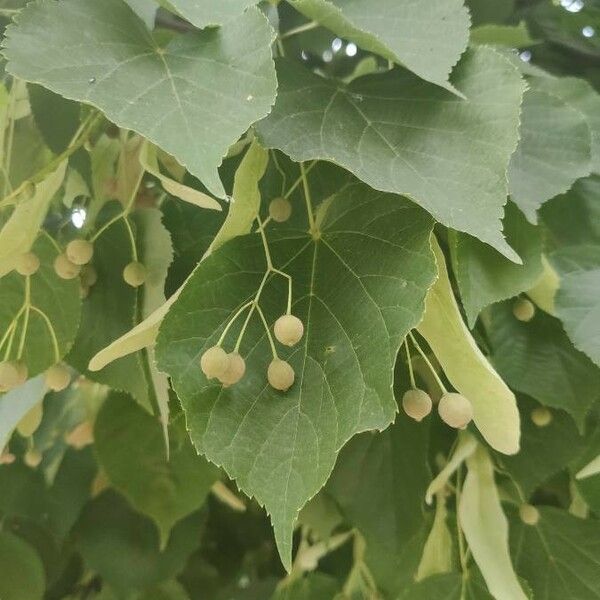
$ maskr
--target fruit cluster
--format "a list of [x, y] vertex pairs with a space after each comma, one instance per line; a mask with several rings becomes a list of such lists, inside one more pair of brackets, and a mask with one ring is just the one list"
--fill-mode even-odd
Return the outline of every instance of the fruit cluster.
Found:
[[[228, 353], [218, 344], [207, 349], [202, 355], [200, 362], [201, 369], [208, 379], [218, 379], [226, 387], [233, 385], [241, 380], [245, 373], [246, 368], [245, 359], [236, 351]], [[274, 336], [281, 344], [291, 347], [298, 343], [304, 334], [304, 327], [302, 321], [294, 315], [286, 314], [278, 318], [274, 325]], [[295, 378], [293, 367], [287, 362], [275, 355], [269, 365], [267, 372], [267, 378], [269, 383], [274, 389], [285, 392], [293, 385]]]

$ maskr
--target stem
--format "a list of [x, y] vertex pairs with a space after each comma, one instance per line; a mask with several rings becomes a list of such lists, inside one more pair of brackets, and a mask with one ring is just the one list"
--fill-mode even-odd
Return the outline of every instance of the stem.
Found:
[[33, 305], [31, 305], [30, 309], [37, 312], [44, 320], [46, 324], [52, 339], [55, 356], [55, 362], [59, 362], [61, 357], [57, 339], [55, 331], [50, 320], [45, 312]]
[[406, 352], [407, 358], [407, 363], [409, 371], [409, 375], [412, 389], [416, 389], [416, 385], [415, 380], [412, 364], [411, 357], [408, 345], [408, 340], [406, 337], [405, 340], [404, 344]]
[[[468, 572], [467, 567], [467, 554], [466, 554], [464, 541], [459, 519], [457, 515], [456, 523], [457, 527], [457, 534], [459, 550], [459, 558], [462, 575], [462, 580], [461, 599], [464, 598], [465, 586]], [[455, 494], [456, 496], [456, 505], [459, 506], [460, 502], [460, 497], [462, 485], [462, 479], [461, 475], [462, 471], [462, 467], [459, 467], [457, 471], [457, 478]]]
[[11, 327], [11, 330], [7, 346], [5, 350], [4, 361], [8, 360], [11, 354], [12, 348], [13, 343], [16, 332], [18, 326], [18, 322], [23, 311], [23, 306], [15, 318]]
[[259, 216], [257, 216], [256, 219], [259, 225], [259, 229], [267, 263], [267, 272], [271, 271], [273, 270], [273, 266], [269, 248], [264, 230], [264, 226]]
[[282, 184], [281, 191], [282, 197], [284, 193], [287, 181], [287, 177], [285, 173], [282, 169], [277, 158], [274, 149], [270, 151], [272, 158], [272, 159], [276, 169], [280, 174], [282, 178]]
[[304, 32], [309, 31], [318, 27], [319, 27], [319, 22], [312, 21], [291, 29], [280, 35], [279, 38], [282, 40]]
[[253, 304], [253, 301], [249, 301], [240, 307], [233, 317], [231, 319], [225, 328], [217, 343], [217, 346], [221, 346], [229, 330], [237, 319], [246, 308]]
[[[284, 198], [288, 198], [303, 181], [303, 177], [301, 174], [296, 180], [289, 190], [285, 193]], [[316, 166], [317, 162], [318, 161], [314, 161], [310, 166], [306, 168], [304, 174], [308, 175], [312, 169]]]
[[292, 277], [288, 274], [275, 268], [271, 269], [272, 272], [281, 276], [287, 279], [288, 283], [288, 298], [287, 305], [286, 314], [291, 314], [292, 298]]
[[413, 344], [427, 365], [443, 393], [446, 394], [448, 392], [442, 381], [433, 366], [413, 335], [411, 331], [408, 334]]
[[317, 231], [313, 213], [312, 203], [310, 191], [308, 184], [307, 175], [304, 163], [300, 163], [301, 176], [304, 190], [304, 194], [308, 216], [310, 231], [311, 235], [315, 235]]
[[[21, 310], [17, 315], [12, 321], [6, 330], [0, 342], [0, 350], [7, 341], [9, 337], [12, 333], [16, 326], [17, 321], [20, 316]], [[5, 353], [4, 360], [8, 359], [8, 353]]]
[[27, 276], [25, 282], [25, 301], [24, 299], [25, 314], [17, 355], [17, 359], [21, 359], [23, 353], [29, 320], [31, 301], [31, 285], [30, 276]]
[[131, 225], [127, 216], [124, 216], [123, 220], [126, 226], [131, 246], [132, 254], [132, 258], [134, 262], [138, 262], [138, 256], [137, 249], [133, 232]]
[[87, 140], [98, 123], [102, 118], [101, 114], [92, 114], [84, 122], [74, 137], [74, 141], [60, 154], [34, 175], [23, 182], [0, 202], [0, 207], [8, 203], [20, 193], [23, 191], [29, 182], [38, 183], [44, 179], [48, 174], [53, 172], [64, 160], [68, 158], [82, 146]]
[[272, 354], [274, 359], [278, 359], [278, 355], [276, 349], [269, 327], [263, 312], [258, 303], [256, 305], [256, 309], [260, 316], [266, 331], [267, 335], [271, 348]]

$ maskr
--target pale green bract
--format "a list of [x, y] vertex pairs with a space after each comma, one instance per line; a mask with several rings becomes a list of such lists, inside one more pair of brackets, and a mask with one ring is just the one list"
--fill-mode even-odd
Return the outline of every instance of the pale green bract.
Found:
[[[157, 346], [158, 367], [169, 374], [186, 413], [188, 427], [196, 448], [236, 479], [241, 489], [265, 505], [273, 523], [278, 547], [285, 566], [290, 569], [292, 530], [299, 509], [323, 486], [333, 467], [337, 453], [353, 434], [366, 429], [383, 429], [393, 420], [397, 407], [391, 390], [393, 364], [403, 336], [420, 320], [425, 294], [434, 279], [434, 264], [428, 241], [433, 222], [421, 209], [395, 196], [374, 192], [362, 184], [354, 184], [339, 191], [322, 207], [320, 236], [314, 237], [290, 224], [267, 230], [274, 266], [294, 277], [292, 312], [304, 321], [305, 335], [295, 348], [279, 352], [294, 367], [296, 383], [285, 395], [267, 386], [266, 369], [272, 357], [262, 324], [256, 313], [250, 321], [240, 350], [247, 362], [246, 376], [229, 389], [207, 380], [198, 366], [203, 350], [215, 344], [237, 309], [254, 297], [267, 267], [259, 234], [235, 238], [210, 255], [197, 267], [161, 325]], [[286, 308], [287, 281], [272, 275], [262, 293], [261, 304], [270, 325]], [[224, 347], [230, 351], [236, 339], [226, 340]]]
[[453, 72], [452, 81], [469, 99], [463, 100], [400, 69], [381, 74], [359, 78], [347, 86], [319, 77], [291, 61], [278, 61], [279, 93], [272, 113], [257, 125], [260, 140], [267, 146], [279, 148], [294, 160], [325, 159], [343, 166], [375, 189], [406, 195], [422, 206], [446, 226], [468, 233], [493, 246], [510, 259], [518, 262], [518, 257], [501, 234], [501, 220], [507, 192], [506, 169], [518, 139], [520, 103], [525, 84], [516, 70], [504, 57], [491, 48], [480, 47], [467, 51]]
[[514, 394], [494, 369], [477, 345], [462, 319], [450, 282], [443, 253], [434, 237], [433, 243], [438, 267], [438, 280], [428, 293], [424, 318], [417, 329], [428, 342], [450, 383], [472, 403], [474, 411], [474, 423], [488, 443], [495, 449], [506, 454], [513, 454], [519, 451], [520, 431], [520, 421]]
[[481, 445], [467, 461], [468, 472], [460, 496], [458, 515], [462, 529], [474, 559], [482, 573], [490, 592], [496, 600], [526, 600], [527, 598], [520, 585], [511, 563], [508, 540], [508, 523], [502, 509], [494, 478], [494, 466], [488, 453]]
[[31, 3], [19, 15], [15, 24], [9, 27], [4, 43], [9, 72], [20, 78], [41, 84], [66, 97], [94, 105], [103, 111], [117, 125], [137, 131], [173, 155], [219, 197], [225, 195], [217, 170], [227, 150], [251, 124], [267, 114], [275, 99], [276, 79], [271, 52], [274, 33], [264, 16], [256, 8], [251, 8], [219, 29], [213, 29], [176, 36], [164, 47], [159, 46], [136, 14], [121, 0], [68, 0]]
[[[416, 3], [410, 0], [378, 0], [375, 11], [371, 0], [294, 0], [290, 3], [304, 15], [336, 33], [339, 37], [351, 40], [364, 50], [373, 52], [404, 66], [423, 79], [457, 93], [456, 89], [449, 81], [449, 74], [465, 49], [468, 41], [469, 19], [468, 11], [461, 0], [430, 0], [426, 3]], [[459, 86], [458, 93], [463, 91]]]

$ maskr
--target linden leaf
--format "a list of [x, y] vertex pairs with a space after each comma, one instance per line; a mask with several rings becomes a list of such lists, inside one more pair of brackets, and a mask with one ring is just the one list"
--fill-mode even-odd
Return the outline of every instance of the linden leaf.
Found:
[[542, 274], [542, 237], [539, 229], [530, 224], [513, 204], [509, 203], [506, 208], [504, 223], [504, 231], [508, 242], [520, 256], [523, 264], [519, 265], [509, 261], [493, 249], [468, 235], [453, 232], [450, 237], [450, 245], [453, 267], [469, 326], [473, 327], [481, 310], [492, 303], [509, 298], [531, 288]]
[[273, 30], [258, 9], [250, 8], [220, 28], [174, 36], [166, 47], [160, 47], [135, 12], [121, 0], [64, 0], [60, 2], [33, 2], [26, 6], [7, 30], [4, 42], [7, 70], [17, 77], [40, 84], [68, 98], [88, 103], [104, 111], [108, 118], [119, 126], [139, 132], [175, 157], [213, 193], [221, 198], [225, 195], [217, 170], [227, 150], [253, 123], [267, 114], [275, 98], [276, 80], [271, 53]]
[[469, 100], [461, 100], [447, 91], [417, 78], [410, 72], [400, 69], [357, 79], [346, 86], [335, 81], [325, 79], [290, 61], [278, 61], [279, 94], [272, 113], [257, 125], [258, 134], [266, 146], [278, 148], [295, 160], [324, 159], [343, 166], [375, 189], [406, 195], [422, 206], [444, 225], [470, 234], [491, 245], [512, 260], [520, 260], [501, 235], [501, 220], [507, 194], [506, 169], [518, 139], [520, 104], [525, 85], [515, 68], [495, 50], [484, 46], [467, 51], [453, 72], [452, 83], [464, 92]]
[[468, 11], [461, 0], [429, 0], [426, 5], [408, 0], [379, 0], [375, 11], [370, 0], [293, 0], [290, 4], [304, 15], [336, 33], [339, 37], [353, 41], [363, 49], [380, 55], [389, 60], [405, 66], [423, 79], [456, 93], [456, 89], [448, 80], [450, 72], [467, 46], [469, 35], [469, 16]]
[[595, 519], [584, 520], [552, 507], [537, 507], [540, 517], [538, 523], [532, 526], [523, 523], [515, 513], [511, 514], [511, 547], [517, 572], [526, 579], [533, 591], [536, 600], [595, 600], [600, 598], [600, 523]]
[[153, 519], [159, 527], [162, 549], [166, 545], [173, 525], [202, 505], [219, 473], [216, 468], [197, 455], [187, 437], [183, 420], [180, 416], [170, 428], [170, 457], [166, 455], [160, 422], [123, 394], [113, 394], [105, 402], [96, 419], [94, 430], [95, 446], [99, 461], [112, 484], [132, 502], [133, 506]]
[[[197, 267], [162, 323], [157, 343], [158, 367], [168, 373], [185, 410], [189, 431], [196, 448], [215, 464], [222, 465], [244, 492], [257, 498], [269, 512], [284, 565], [291, 567], [292, 529], [300, 508], [322, 487], [331, 472], [338, 451], [357, 431], [385, 427], [392, 421], [397, 407], [391, 390], [393, 366], [402, 338], [422, 315], [424, 297], [435, 273], [428, 240], [432, 225], [430, 218], [414, 205], [392, 195], [380, 194], [357, 182], [340, 191], [320, 207], [320, 232], [314, 236], [288, 223], [267, 231], [274, 265], [293, 277], [293, 313], [303, 320], [306, 334], [296, 348], [280, 352], [296, 371], [295, 385], [285, 394], [274, 391], [266, 382], [266, 372], [272, 356], [261, 320], [254, 312], [240, 348], [248, 364], [245, 378], [228, 389], [206, 379], [199, 367], [199, 358], [206, 349], [215, 344], [224, 328], [239, 308], [253, 298], [268, 267], [259, 234], [234, 238], [210, 255]], [[273, 275], [267, 279], [260, 302], [269, 324], [285, 311], [288, 285], [284, 278]]]
[[46, 585], [44, 566], [39, 556], [32, 546], [19, 537], [7, 531], [1, 531], [0, 536], [0, 597], [4, 600], [43, 600]]
[[544, 313], [538, 312], [530, 322], [524, 323], [517, 320], [508, 304], [498, 304], [491, 308], [488, 332], [492, 349], [492, 362], [511, 387], [534, 398], [544, 405], [565, 410], [572, 416], [581, 430], [589, 408], [600, 398], [600, 369], [592, 363], [586, 355], [574, 348], [561, 327], [560, 321]]
[[521, 119], [521, 137], [518, 147], [512, 156], [508, 172], [509, 188], [511, 197], [532, 223], [537, 222], [537, 209], [547, 200], [568, 190], [576, 180], [589, 174], [591, 169], [591, 136], [590, 129], [582, 114], [563, 100], [548, 93], [529, 89], [524, 95]]
[[433, 237], [438, 269], [438, 279], [428, 294], [425, 315], [418, 329], [430, 346], [452, 385], [473, 403], [475, 424], [488, 443], [495, 449], [506, 454], [514, 454], [519, 450], [520, 430], [519, 415], [514, 394], [503, 381], [480, 350], [463, 321], [451, 287], [443, 253]]

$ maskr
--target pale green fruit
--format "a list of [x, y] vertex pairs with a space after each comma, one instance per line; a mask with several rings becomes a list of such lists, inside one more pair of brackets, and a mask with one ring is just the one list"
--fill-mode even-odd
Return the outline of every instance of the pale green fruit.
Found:
[[535, 307], [533, 303], [529, 300], [524, 298], [519, 298], [513, 306], [513, 313], [515, 317], [520, 321], [524, 322], [528, 322], [534, 317], [535, 313]]
[[223, 373], [218, 378], [224, 386], [230, 386], [239, 382], [245, 373], [246, 367], [244, 360], [238, 353], [234, 352], [227, 355], [228, 362], [227, 367]]
[[38, 257], [32, 252], [28, 252], [21, 255], [18, 260], [16, 267], [16, 271], [23, 276], [31, 276], [37, 272], [40, 266], [40, 261]]
[[404, 393], [402, 400], [402, 405], [405, 412], [408, 416], [419, 422], [428, 415], [429, 415], [432, 409], [432, 401], [430, 396], [425, 391], [418, 389], [411, 389]]
[[304, 327], [302, 322], [300, 319], [293, 315], [286, 314], [278, 318], [274, 325], [274, 333], [277, 340], [282, 344], [288, 346], [292, 346], [298, 343], [304, 334]]
[[473, 406], [469, 400], [460, 394], [456, 393], [445, 393], [440, 400], [438, 407], [438, 413], [444, 422], [453, 428], [462, 429], [466, 427], [473, 417]]
[[213, 346], [205, 351], [202, 355], [200, 362], [201, 369], [208, 379], [217, 378], [224, 374], [228, 367], [229, 363], [229, 358], [226, 352], [219, 346]]
[[281, 197], [275, 199], [270, 202], [269, 207], [269, 216], [275, 221], [281, 223], [286, 221], [290, 218], [292, 211], [292, 206], [290, 202], [285, 198]]
[[89, 263], [93, 256], [94, 248], [92, 243], [83, 239], [76, 239], [69, 243], [66, 248], [66, 254], [68, 259], [73, 263], [80, 266]]
[[123, 278], [127, 284], [133, 287], [138, 287], [142, 285], [145, 281], [147, 276], [147, 272], [146, 267], [142, 264], [138, 262], [132, 261], [124, 268], [123, 273]]
[[49, 389], [55, 392], [59, 392], [67, 388], [71, 380], [71, 376], [69, 370], [64, 365], [56, 364], [51, 367], [46, 371], [45, 378], [45, 383]]
[[279, 359], [273, 359], [268, 368], [267, 376], [269, 384], [275, 389], [286, 392], [293, 384], [295, 379], [295, 374], [291, 365], [286, 361]]
[[19, 365], [13, 361], [0, 362], [0, 391], [9, 391], [19, 386], [20, 384], [22, 375], [19, 369]]
[[519, 515], [523, 523], [532, 526], [537, 524], [540, 517], [538, 509], [536, 507], [529, 504], [522, 504], [519, 509]]
[[536, 426], [541, 427], [545, 427], [549, 425], [553, 419], [553, 415], [547, 408], [543, 407], [537, 407], [532, 410], [530, 417], [532, 421]]
[[70, 280], [76, 278], [80, 274], [81, 268], [80, 266], [73, 263], [69, 259], [65, 254], [59, 254], [56, 258], [54, 262], [54, 269], [57, 275], [61, 278], [66, 280]]

